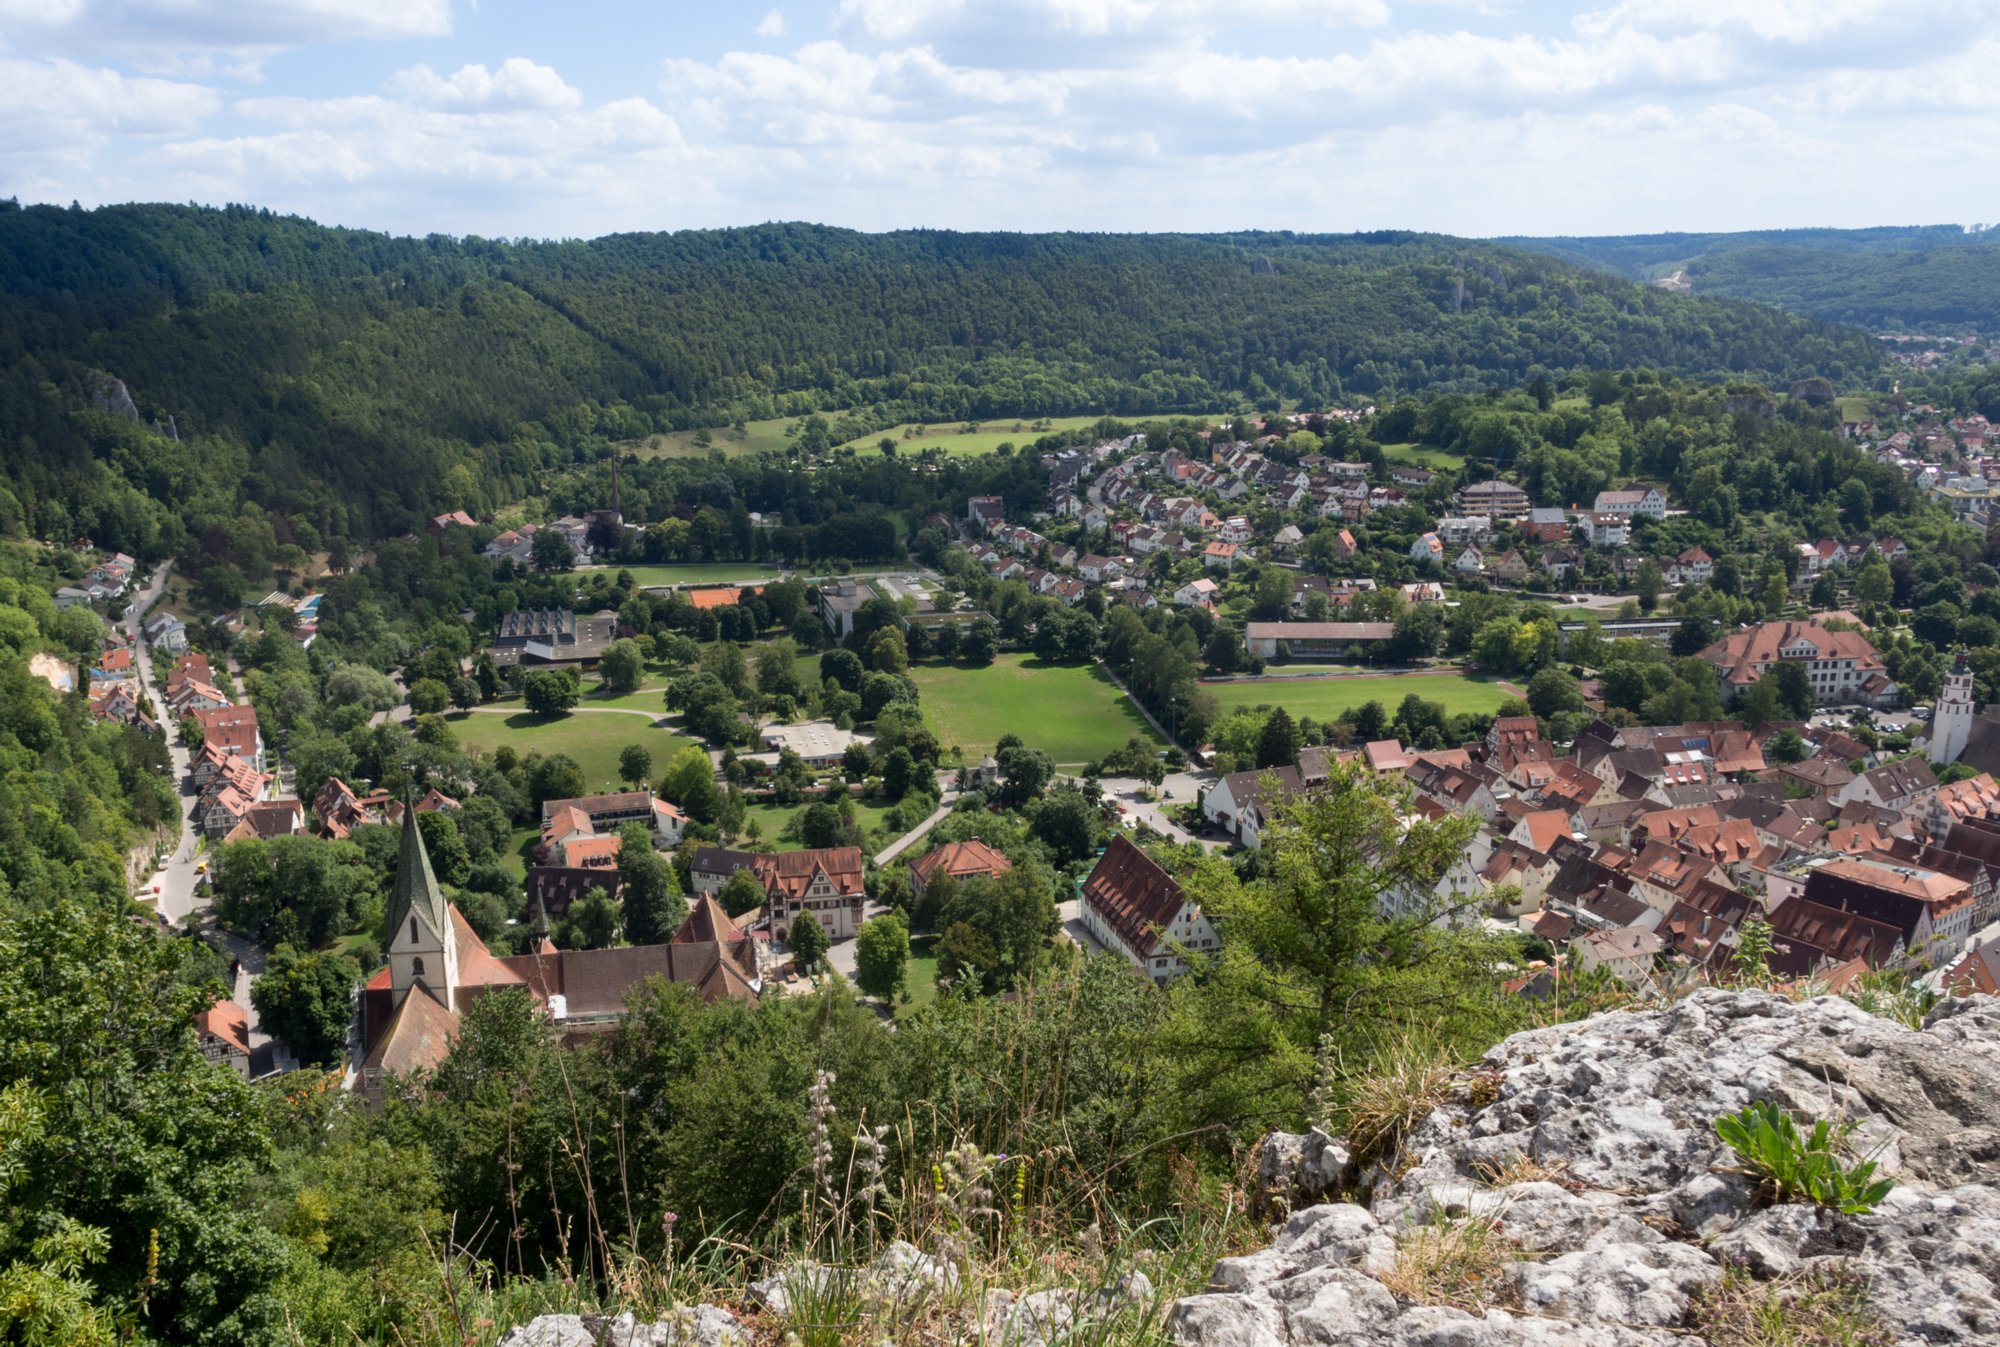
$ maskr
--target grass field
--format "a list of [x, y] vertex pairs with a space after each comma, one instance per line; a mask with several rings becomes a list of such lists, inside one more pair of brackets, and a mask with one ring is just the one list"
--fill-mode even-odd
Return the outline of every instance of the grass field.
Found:
[[1850, 422], [1860, 422], [1868, 419], [1869, 399], [1863, 396], [1841, 396], [1836, 399], [1842, 420]]
[[1440, 449], [1406, 442], [1383, 445], [1384, 456], [1391, 462], [1436, 469], [1455, 469], [1463, 463], [1463, 458]]
[[696, 741], [657, 726], [642, 716], [623, 714], [572, 714], [547, 721], [522, 712], [508, 714], [460, 713], [448, 717], [452, 730], [462, 746], [489, 753], [506, 744], [523, 756], [534, 750], [545, 754], [566, 753], [579, 763], [591, 791], [608, 791], [623, 788], [617, 774], [619, 753], [628, 743], [642, 743], [649, 749], [657, 772], [677, 750]]
[[1441, 703], [1448, 713], [1492, 712], [1511, 695], [1498, 685], [1452, 674], [1412, 674], [1389, 677], [1333, 678], [1323, 679], [1269, 678], [1228, 683], [1202, 684], [1203, 690], [1213, 694], [1224, 711], [1265, 704], [1281, 705], [1296, 718], [1306, 716], [1322, 721], [1336, 719], [1341, 712], [1377, 700], [1392, 714], [1403, 698], [1414, 693], [1425, 700]]
[[1131, 736], [1158, 740], [1138, 709], [1094, 665], [1055, 665], [1009, 653], [983, 669], [929, 664], [911, 667], [927, 717], [944, 745], [961, 747], [968, 761], [975, 761], [1008, 732], [1017, 733], [1028, 746], [1046, 751], [1059, 766], [1075, 767], [1122, 746]]
[[[1009, 442], [1023, 447], [1048, 434], [1080, 432], [1097, 424], [1101, 415], [1048, 418], [1018, 418], [975, 423], [978, 429], [967, 432], [963, 423], [902, 424], [861, 437], [842, 446], [864, 452], [875, 452], [884, 437], [896, 440], [898, 456], [913, 456], [928, 448], [940, 449], [948, 456], [974, 456], [992, 452], [1002, 443]], [[1144, 415], [1116, 418], [1133, 424], [1153, 419], [1171, 419], [1171, 415], [1160, 416]], [[1189, 419], [1204, 420], [1212, 418], [1198, 416]]]
[[[757, 849], [781, 852], [802, 849], [802, 843], [779, 838], [792, 816], [808, 805], [751, 804], [745, 810], [745, 821], [755, 820], [759, 826]], [[877, 836], [877, 831], [895, 803], [872, 798], [854, 800], [855, 818], [862, 829], [868, 845], [863, 848], [870, 855], [891, 839]]]
[[777, 580], [780, 575], [778, 568], [748, 563], [683, 563], [673, 564], [578, 568], [578, 575], [586, 575], [592, 570], [606, 570], [614, 575], [620, 571], [628, 571], [641, 587], [662, 587], [682, 585], [707, 585], [721, 583], [763, 583]]
[[899, 1016], [911, 1013], [934, 1000], [936, 995], [935, 983], [939, 962], [934, 950], [935, 936], [912, 936], [910, 956], [905, 969], [905, 1000], [896, 1008]]
[[749, 455], [769, 450], [781, 452], [790, 446], [793, 438], [784, 432], [802, 418], [786, 417], [745, 423], [745, 434], [740, 437], [730, 428], [711, 428], [706, 432], [710, 443], [704, 447], [695, 441], [702, 432], [693, 430], [654, 435], [644, 440], [625, 443], [618, 446], [644, 457], [704, 457], [718, 450], [728, 456]]

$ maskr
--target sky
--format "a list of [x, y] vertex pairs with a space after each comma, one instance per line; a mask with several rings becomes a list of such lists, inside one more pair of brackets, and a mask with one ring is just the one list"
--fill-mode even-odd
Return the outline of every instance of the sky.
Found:
[[798, 219], [861, 228], [1149, 231], [1420, 229], [1478, 237], [2000, 221], [2000, 0], [1620, 0], [1592, 5], [1465, 0], [708, 0], [0, 0], [0, 194], [26, 202], [231, 201], [391, 232], [558, 238]]

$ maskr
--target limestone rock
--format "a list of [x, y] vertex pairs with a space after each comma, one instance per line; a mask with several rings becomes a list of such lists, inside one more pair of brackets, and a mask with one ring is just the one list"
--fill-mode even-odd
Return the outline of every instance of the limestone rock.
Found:
[[[1687, 1329], [1697, 1296], [1735, 1264], [1755, 1279], [1839, 1269], [1865, 1283], [1870, 1306], [1898, 1344], [2000, 1344], [2000, 999], [1971, 997], [1943, 1003], [1917, 1031], [1828, 996], [1798, 1003], [1764, 993], [1703, 990], [1662, 1008], [1618, 1012], [1512, 1037], [1488, 1052], [1481, 1070], [1498, 1091], [1462, 1092], [1410, 1128], [1398, 1153], [1357, 1174], [1344, 1147], [1324, 1132], [1267, 1138], [1259, 1158], [1265, 1209], [1287, 1214], [1264, 1250], [1218, 1262], [1206, 1293], [1177, 1301], [1166, 1318], [1169, 1337], [1191, 1347], [1691, 1347]], [[1898, 1185], [1874, 1213], [1847, 1215], [1800, 1204], [1764, 1208], [1713, 1129], [1714, 1119], [1753, 1100], [1773, 1100], [1800, 1116], [1853, 1122], [1850, 1150], [1875, 1159]], [[1407, 1231], [1469, 1220], [1492, 1222], [1505, 1274], [1483, 1311], [1405, 1302], [1384, 1285]], [[1490, 1177], [1525, 1159], [1545, 1178], [1495, 1187]], [[1344, 1192], [1367, 1192], [1370, 1208], [1326, 1201]]]
[[664, 1319], [641, 1325], [630, 1312], [614, 1317], [599, 1315], [545, 1315], [512, 1329], [499, 1340], [498, 1347], [748, 1347], [749, 1338], [730, 1311], [710, 1304], [681, 1308]]

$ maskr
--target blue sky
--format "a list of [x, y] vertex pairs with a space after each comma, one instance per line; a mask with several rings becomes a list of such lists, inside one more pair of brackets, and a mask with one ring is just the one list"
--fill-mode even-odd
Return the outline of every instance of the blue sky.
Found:
[[1416, 228], [1477, 236], [2000, 220], [2000, 0], [1617, 0], [1581, 5], [1474, 0], [829, 0], [778, 4], [467, 0], [0, 0], [0, 193], [29, 201], [239, 201], [392, 232], [568, 236], [804, 219], [864, 228], [1167, 230]]

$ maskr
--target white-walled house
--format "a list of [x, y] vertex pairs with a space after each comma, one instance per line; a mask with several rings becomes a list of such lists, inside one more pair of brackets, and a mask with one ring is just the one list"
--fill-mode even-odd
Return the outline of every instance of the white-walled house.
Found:
[[1220, 945], [1211, 923], [1171, 876], [1121, 833], [1115, 835], [1082, 887], [1081, 918], [1087, 934], [1107, 951], [1120, 955], [1155, 981], [1167, 981], [1188, 969], [1178, 950], [1214, 954]]

